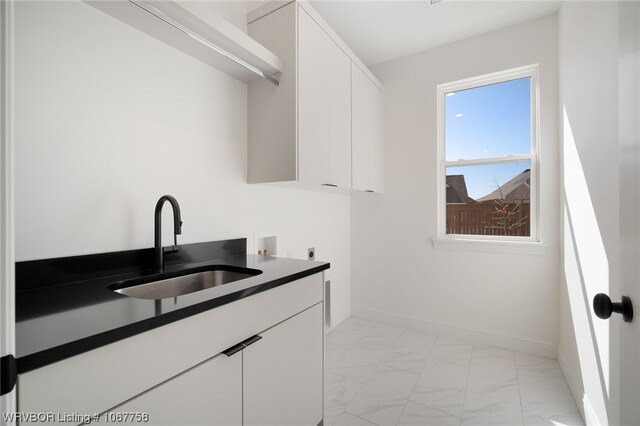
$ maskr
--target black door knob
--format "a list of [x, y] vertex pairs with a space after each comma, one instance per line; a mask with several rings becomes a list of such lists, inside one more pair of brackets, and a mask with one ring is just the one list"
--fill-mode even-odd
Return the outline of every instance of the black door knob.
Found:
[[633, 318], [633, 310], [630, 298], [622, 295], [621, 302], [612, 302], [608, 295], [600, 293], [593, 298], [593, 309], [597, 316], [602, 319], [608, 319], [613, 312], [622, 314], [624, 322], [631, 322]]

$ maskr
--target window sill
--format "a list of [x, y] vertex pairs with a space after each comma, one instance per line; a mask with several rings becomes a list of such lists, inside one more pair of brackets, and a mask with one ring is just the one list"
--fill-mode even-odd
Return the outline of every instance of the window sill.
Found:
[[548, 244], [528, 241], [524, 242], [512, 241], [498, 241], [484, 240], [445, 238], [433, 238], [432, 241], [434, 249], [472, 251], [493, 253], [516, 254], [525, 254], [542, 255], [547, 253], [549, 249]]

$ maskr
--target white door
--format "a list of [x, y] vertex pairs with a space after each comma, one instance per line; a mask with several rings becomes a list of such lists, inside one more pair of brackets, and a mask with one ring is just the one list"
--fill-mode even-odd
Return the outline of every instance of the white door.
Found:
[[[563, 222], [562, 276], [565, 286], [567, 300], [562, 305], [560, 335], [559, 360], [578, 406], [582, 406], [586, 423], [608, 425], [640, 425], [640, 242], [640, 151], [639, 135], [640, 69], [638, 57], [640, 11], [638, 2], [562, 2], [559, 17], [559, 48], [560, 102], [562, 118]], [[608, 309], [597, 309], [594, 302], [601, 292], [611, 299], [599, 306], [610, 308], [625, 296], [630, 298], [636, 311], [632, 322], [624, 322], [622, 315], [614, 313], [607, 320]]]
[[[0, 3], [1, 53], [1, 100], [0, 111], [1, 117], [0, 144], [0, 263], [0, 355], [5, 361], [15, 353], [14, 326], [14, 259], [13, 214], [12, 195], [13, 191], [12, 174], [12, 107], [12, 65], [8, 59], [12, 56], [13, 14], [13, 2], [4, 2]], [[5, 413], [16, 412], [15, 386], [11, 391], [0, 397], [0, 412]]]
[[640, 205], [640, 20], [640, 2], [619, 2], [619, 40], [620, 44], [619, 69], [619, 109], [620, 173], [620, 285], [619, 293], [610, 297], [617, 299], [624, 295], [631, 299], [635, 311], [633, 323], [619, 322], [620, 376], [620, 425], [640, 425]]

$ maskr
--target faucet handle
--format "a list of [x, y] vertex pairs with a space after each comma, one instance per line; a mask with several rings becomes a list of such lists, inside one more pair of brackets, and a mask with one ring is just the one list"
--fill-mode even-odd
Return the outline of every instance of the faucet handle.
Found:
[[162, 251], [163, 255], [176, 253], [179, 252], [179, 247], [176, 245], [171, 245], [173, 246], [163, 247]]

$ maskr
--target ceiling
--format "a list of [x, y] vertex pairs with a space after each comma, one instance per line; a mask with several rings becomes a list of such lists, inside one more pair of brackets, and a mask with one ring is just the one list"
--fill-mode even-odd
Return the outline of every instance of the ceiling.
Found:
[[523, 0], [496, 1], [478, 0], [445, 0], [432, 6], [429, 0], [397, 0], [393, 1], [353, 0], [310, 0], [313, 5], [324, 18], [352, 49], [366, 65], [370, 66], [491, 31], [503, 28], [557, 12], [560, 5], [560, 1], [542, 0], [531, 1]]
[[[309, 0], [318, 11], [361, 59], [367, 65], [374, 65], [491, 31], [503, 28], [558, 12], [560, 0], [441, 0], [436, 5], [431, 5], [429, 0]], [[269, 0], [209, 0], [218, 12], [246, 33], [246, 13], [265, 4]], [[181, 1], [203, 1], [201, 0], [177, 0]]]

